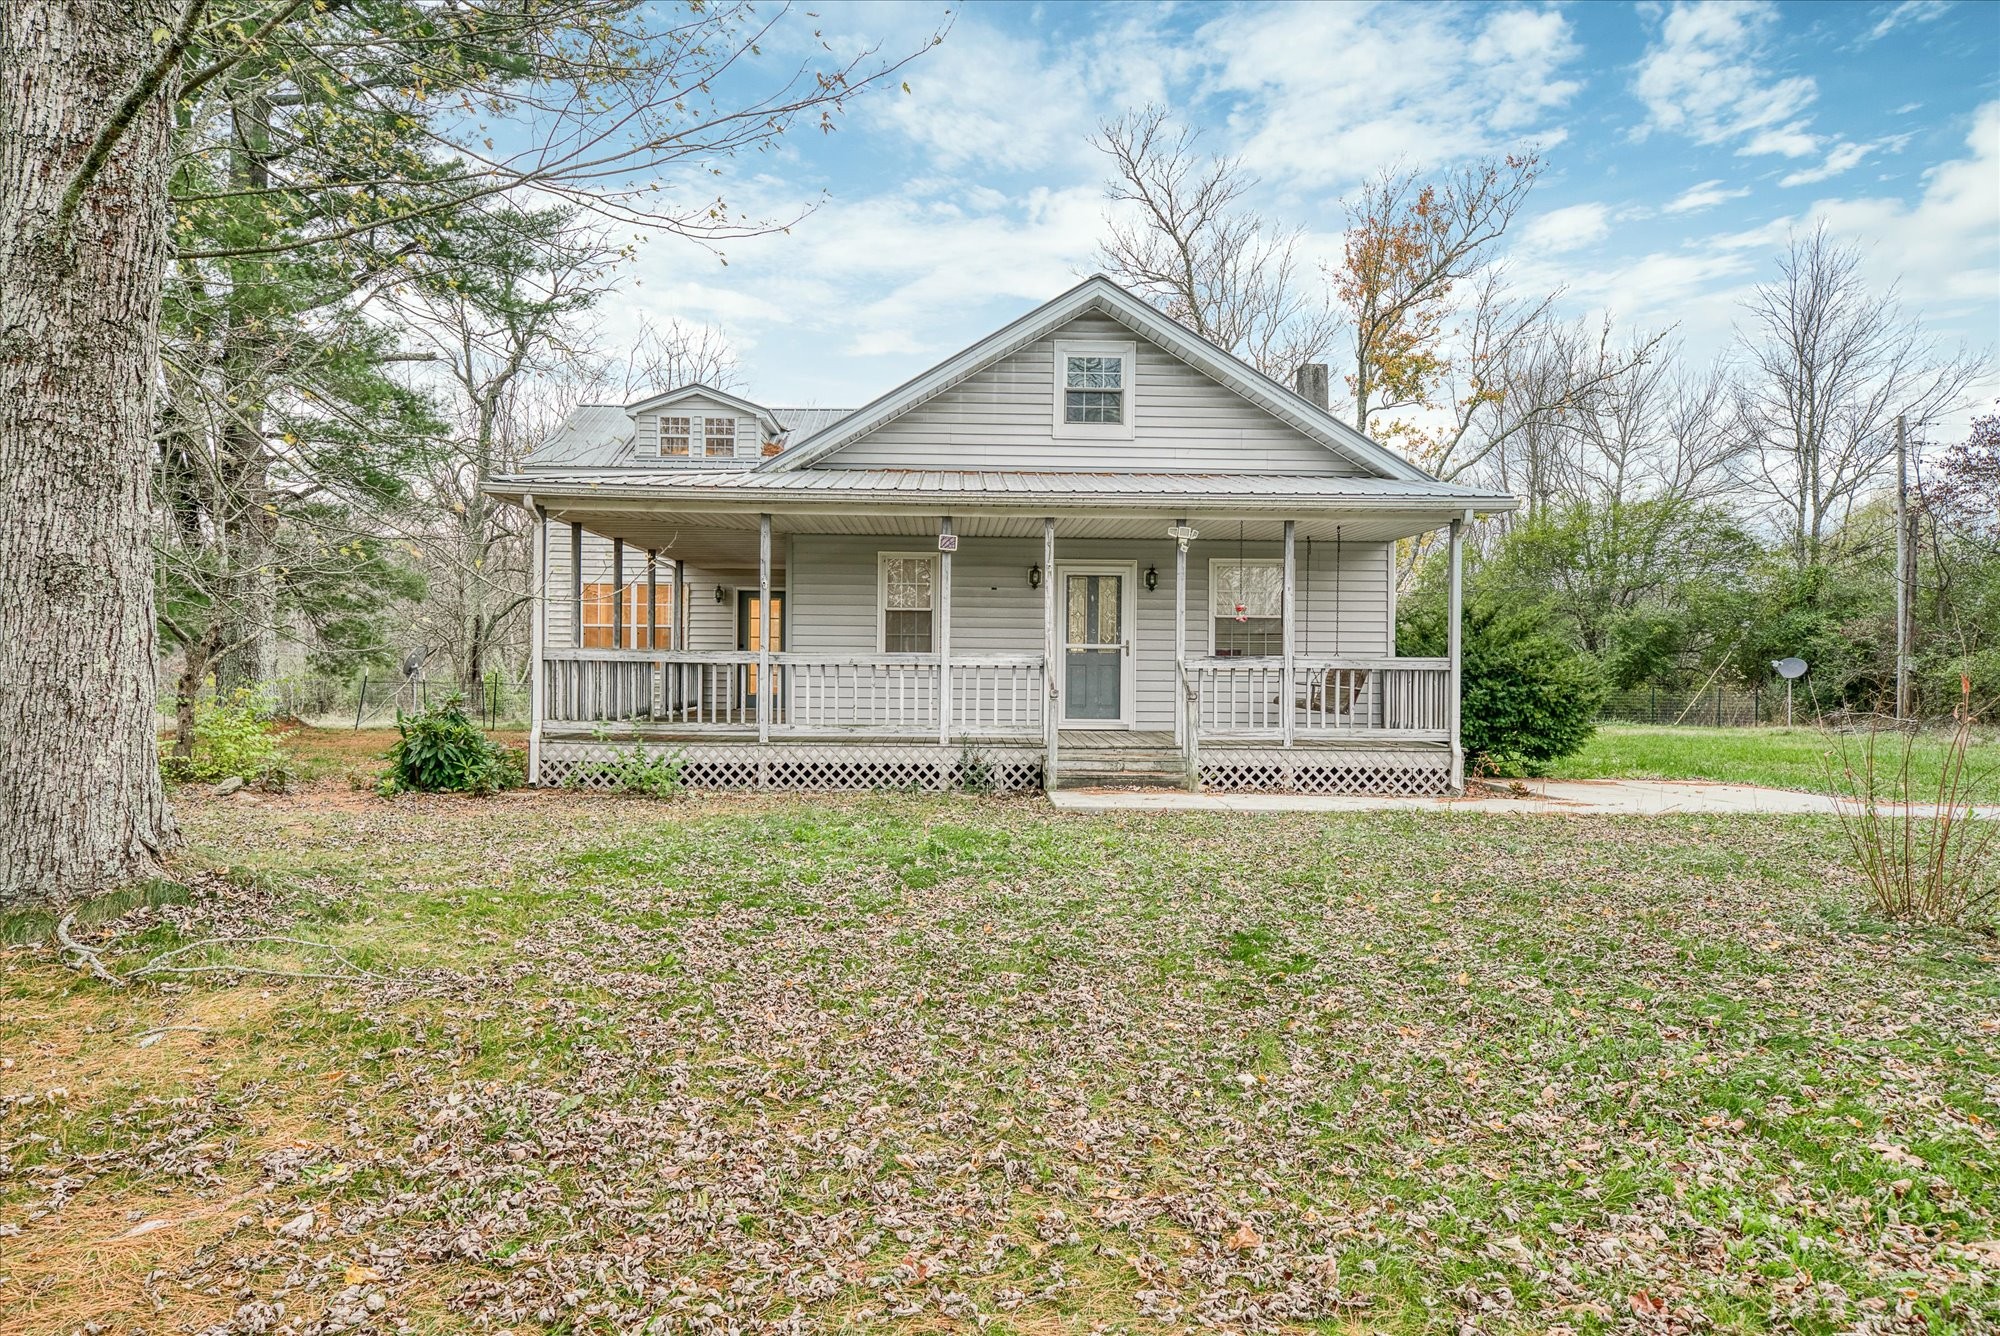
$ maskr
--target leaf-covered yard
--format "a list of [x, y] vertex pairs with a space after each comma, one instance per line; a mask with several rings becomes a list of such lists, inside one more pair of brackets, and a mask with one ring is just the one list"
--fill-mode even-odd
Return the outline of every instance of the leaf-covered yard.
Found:
[[875, 1328], [1359, 1330], [1971, 1330], [2000, 1324], [2000, 951], [1990, 939], [1904, 934], [1863, 920], [1828, 826], [1805, 820], [1506, 817], [1077, 817], [1025, 802], [922, 798], [698, 800], [675, 805], [551, 795], [385, 801], [324, 787], [293, 797], [185, 802], [190, 887], [90, 930], [118, 971], [199, 936], [276, 934], [339, 948], [247, 943], [177, 956], [356, 978], [321, 981], [193, 973], [117, 990], [24, 947], [0, 956], [9, 1019], [0, 1064], [0, 1312], [21, 1332], [579, 1331]]

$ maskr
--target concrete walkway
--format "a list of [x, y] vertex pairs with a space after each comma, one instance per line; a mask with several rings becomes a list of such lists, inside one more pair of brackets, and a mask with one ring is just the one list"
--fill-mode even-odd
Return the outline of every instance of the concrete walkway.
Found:
[[[1050, 804], [1062, 810], [1089, 811], [1360, 812], [1406, 810], [1444, 810], [1483, 813], [1528, 813], [1548, 815], [1779, 814], [1831, 815], [1836, 811], [1833, 801], [1823, 794], [1705, 781], [1597, 780], [1590, 781], [1522, 780], [1527, 797], [1393, 797], [1272, 794], [1193, 793], [1162, 789], [1063, 789], [1049, 795]], [[1983, 807], [1976, 814], [1983, 817], [2000, 817], [2000, 807]], [[1914, 808], [1920, 817], [1933, 814], [1929, 804]]]

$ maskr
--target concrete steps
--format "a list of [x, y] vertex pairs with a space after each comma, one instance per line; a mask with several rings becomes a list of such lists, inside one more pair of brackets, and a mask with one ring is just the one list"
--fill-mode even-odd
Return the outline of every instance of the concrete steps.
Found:
[[1187, 780], [1186, 761], [1176, 748], [1117, 748], [1063, 747], [1058, 751], [1055, 787], [1061, 789], [1101, 787], [1124, 788], [1184, 788]]

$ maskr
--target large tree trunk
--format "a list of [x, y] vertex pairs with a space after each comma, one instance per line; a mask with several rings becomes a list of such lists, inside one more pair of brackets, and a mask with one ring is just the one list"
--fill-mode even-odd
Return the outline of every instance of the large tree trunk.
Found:
[[101, 129], [111, 123], [160, 50], [152, 35], [171, 19], [151, 0], [47, 0], [10, 7], [0, 30], [0, 441], [0, 906], [32, 899], [59, 902], [154, 873], [175, 835], [159, 775], [149, 494], [159, 309], [167, 236], [168, 106], [162, 93], [144, 100], [62, 228], [61, 200]]

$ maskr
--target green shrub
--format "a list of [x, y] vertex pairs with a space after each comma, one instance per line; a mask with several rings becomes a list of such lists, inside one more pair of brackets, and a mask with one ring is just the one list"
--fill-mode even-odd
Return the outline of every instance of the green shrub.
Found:
[[524, 783], [524, 766], [518, 754], [490, 740], [464, 712], [461, 698], [455, 695], [411, 717], [397, 713], [398, 738], [388, 752], [389, 770], [379, 786], [384, 796], [403, 791], [454, 792], [487, 795]]
[[271, 788], [283, 788], [294, 776], [294, 761], [271, 718], [269, 701], [247, 689], [239, 689], [223, 699], [211, 692], [195, 702], [193, 745], [189, 757], [163, 756], [162, 775], [170, 782], [217, 782], [233, 777]]
[[[1539, 773], [1552, 761], [1579, 751], [1595, 732], [1594, 721], [1607, 687], [1598, 664], [1547, 629], [1547, 619], [1535, 608], [1468, 607], [1463, 616], [1461, 735], [1469, 769], [1488, 774]], [[1398, 634], [1400, 653], [1442, 656], [1448, 651], [1442, 607], [1419, 607], [1406, 619]]]
[[635, 743], [628, 748], [615, 754], [614, 760], [578, 770], [567, 782], [568, 787], [599, 786], [623, 793], [659, 799], [678, 797], [685, 788], [681, 776], [685, 761], [682, 753], [660, 754], [649, 753], [641, 744]]

